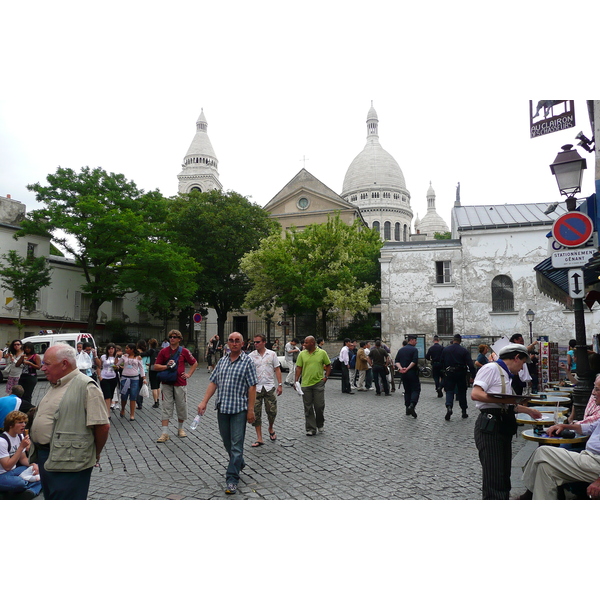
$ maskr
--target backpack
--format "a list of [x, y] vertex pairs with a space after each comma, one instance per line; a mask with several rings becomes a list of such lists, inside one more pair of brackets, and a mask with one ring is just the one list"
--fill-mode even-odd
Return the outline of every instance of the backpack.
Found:
[[181, 345], [176, 352], [171, 356], [168, 362], [172, 359], [175, 363], [174, 367], [162, 371], [158, 371], [157, 376], [160, 381], [164, 383], [176, 383], [178, 376], [178, 363], [179, 359], [182, 349]]
[[[0, 437], [4, 438], [7, 442], [9, 456], [12, 445], [11, 447], [11, 442], [9, 437], [7, 433], [4, 432], [0, 434]], [[22, 441], [24, 438], [23, 434], [18, 434], [18, 438]]]
[[357, 353], [352, 353], [350, 357], [349, 364], [349, 369], [355, 369]]

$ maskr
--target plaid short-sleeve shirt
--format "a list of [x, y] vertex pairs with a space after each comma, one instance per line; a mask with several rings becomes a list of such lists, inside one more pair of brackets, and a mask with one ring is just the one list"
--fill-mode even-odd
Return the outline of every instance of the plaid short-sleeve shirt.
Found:
[[215, 407], [222, 413], [229, 414], [235, 414], [248, 409], [248, 388], [257, 385], [258, 379], [253, 361], [243, 352], [236, 360], [231, 361], [229, 356], [224, 356], [217, 364], [210, 377], [210, 381], [216, 384], [218, 396]]

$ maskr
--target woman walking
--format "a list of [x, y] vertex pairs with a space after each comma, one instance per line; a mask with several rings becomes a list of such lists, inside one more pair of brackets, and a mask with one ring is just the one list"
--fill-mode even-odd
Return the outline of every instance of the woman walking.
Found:
[[158, 342], [155, 338], [151, 338], [148, 342], [149, 348], [147, 352], [149, 359], [149, 366], [147, 370], [149, 376], [150, 386], [154, 402], [152, 408], [159, 408], [160, 382], [158, 379], [158, 373], [152, 369], [159, 352], [158, 347]]
[[37, 383], [37, 372], [41, 367], [41, 359], [35, 352], [34, 344], [27, 342], [23, 344], [23, 353], [16, 363], [17, 367], [22, 367], [22, 372], [18, 382], [23, 388], [25, 393], [22, 400], [32, 403], [32, 397], [33, 391]]
[[118, 406], [118, 402], [114, 402], [114, 395], [118, 382], [118, 377], [115, 367], [117, 359], [116, 356], [116, 347], [114, 343], [108, 343], [105, 349], [105, 353], [100, 358], [101, 366], [97, 368], [100, 384], [109, 413], [113, 409]]
[[17, 339], [12, 341], [8, 348], [3, 355], [6, 361], [6, 367], [4, 371], [4, 376], [7, 377], [6, 390], [7, 395], [10, 395], [14, 386], [18, 384], [22, 369], [18, 367], [16, 363], [23, 353], [21, 340]]
[[144, 367], [142, 362], [138, 355], [136, 344], [128, 343], [125, 348], [125, 353], [119, 360], [117, 365], [123, 369], [121, 379], [121, 407], [120, 416], [125, 417], [125, 408], [128, 398], [130, 402], [130, 421], [135, 421], [135, 413], [136, 403], [140, 387], [140, 375], [142, 382], [146, 382]]

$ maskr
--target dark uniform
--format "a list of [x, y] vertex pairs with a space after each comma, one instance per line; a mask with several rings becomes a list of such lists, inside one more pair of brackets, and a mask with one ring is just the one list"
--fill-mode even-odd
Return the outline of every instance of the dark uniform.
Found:
[[448, 346], [444, 347], [441, 357], [441, 363], [445, 373], [444, 384], [444, 388], [446, 392], [446, 399], [445, 404], [447, 409], [446, 420], [449, 420], [454, 403], [455, 394], [461, 408], [463, 418], [467, 418], [467, 401], [466, 397], [468, 385], [467, 380], [467, 373], [470, 373], [471, 378], [475, 378], [476, 370], [473, 361], [468, 350], [462, 346], [457, 342], [456, 337], [454, 342]]
[[404, 388], [404, 397], [407, 415], [413, 414], [415, 416], [414, 409], [419, 399], [421, 388], [418, 372], [418, 349], [409, 343], [398, 351], [396, 356], [395, 363], [399, 363], [403, 368], [408, 367], [412, 362], [415, 366], [405, 373], [401, 374], [401, 378]]
[[427, 351], [425, 358], [431, 362], [432, 368], [432, 374], [436, 390], [440, 398], [443, 396], [441, 378], [441, 373], [442, 369], [441, 362], [441, 355], [444, 348], [438, 343], [434, 343]]

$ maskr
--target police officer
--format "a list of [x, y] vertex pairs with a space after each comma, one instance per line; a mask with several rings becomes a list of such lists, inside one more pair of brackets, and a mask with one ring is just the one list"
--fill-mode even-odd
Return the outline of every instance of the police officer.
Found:
[[453, 343], [443, 349], [441, 356], [441, 365], [444, 370], [445, 375], [444, 382], [444, 388], [446, 392], [446, 411], [445, 420], [449, 421], [453, 411], [454, 400], [455, 394], [462, 410], [462, 418], [468, 418], [467, 409], [467, 373], [470, 373], [470, 383], [472, 383], [475, 377], [476, 371], [473, 361], [468, 350], [461, 345], [462, 338], [460, 334], [453, 335]]
[[437, 394], [439, 398], [443, 397], [442, 384], [440, 378], [442, 368], [441, 365], [441, 355], [444, 348], [439, 344], [439, 338], [436, 334], [433, 338], [433, 344], [427, 351], [425, 358], [431, 362], [432, 368], [432, 374]]

